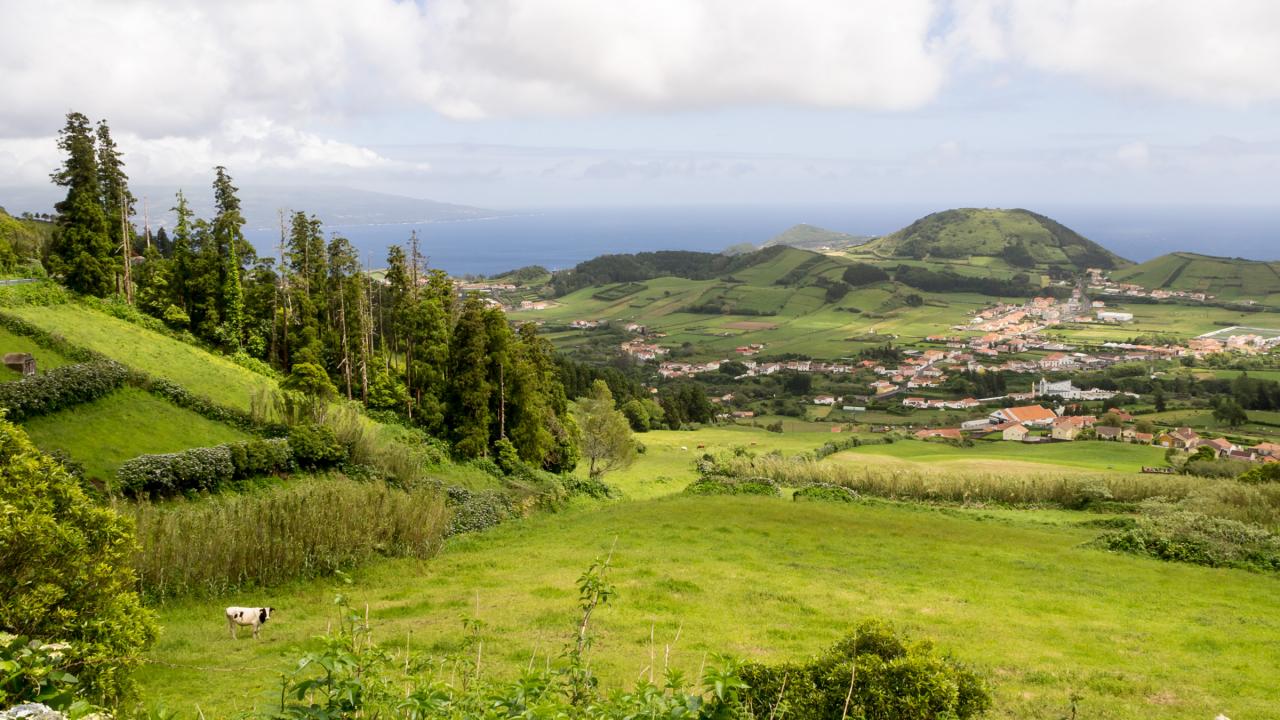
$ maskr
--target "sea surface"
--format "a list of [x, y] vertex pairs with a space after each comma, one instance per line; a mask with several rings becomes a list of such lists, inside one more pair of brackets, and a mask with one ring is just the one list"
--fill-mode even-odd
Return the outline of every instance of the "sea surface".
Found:
[[[383, 267], [388, 246], [406, 243], [414, 230], [431, 265], [455, 274], [494, 274], [531, 264], [559, 270], [602, 254], [674, 249], [718, 252], [737, 243], [760, 243], [796, 224], [805, 223], [858, 235], [882, 235], [900, 228], [937, 208], [905, 205], [897, 206], [733, 206], [593, 208], [565, 208], [515, 211], [499, 217], [463, 221], [398, 224], [327, 226], [325, 230], [346, 236], [357, 248], [366, 267]], [[1263, 260], [1280, 260], [1280, 207], [1037, 207], [1033, 210], [1049, 216], [1124, 257], [1139, 262], [1176, 250]], [[275, 254], [279, 230], [254, 228], [247, 235], [263, 254]]]

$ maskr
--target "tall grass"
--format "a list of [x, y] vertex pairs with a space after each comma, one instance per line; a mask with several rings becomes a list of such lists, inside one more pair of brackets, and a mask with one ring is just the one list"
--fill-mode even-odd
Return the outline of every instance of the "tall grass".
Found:
[[134, 517], [140, 549], [134, 559], [141, 591], [150, 599], [158, 601], [185, 595], [218, 595], [249, 587], [274, 585], [296, 579], [332, 574], [378, 556], [427, 558], [439, 551], [449, 524], [443, 493], [427, 487], [400, 491], [381, 482], [360, 482], [341, 477], [317, 477], [237, 495], [219, 495], [191, 502], [179, 501], [122, 505], [119, 510]]
[[804, 458], [784, 458], [768, 455], [760, 457], [722, 457], [704, 471], [738, 477], [764, 477], [783, 485], [800, 486], [818, 483], [842, 486], [866, 495], [892, 499], [970, 504], [983, 503], [1023, 506], [1042, 504], [1081, 509], [1100, 502], [1137, 503], [1145, 501], [1160, 502], [1212, 516], [1253, 523], [1272, 530], [1280, 529], [1280, 484], [1249, 485], [1230, 480], [1181, 475], [1059, 474], [1008, 474], [963, 471], [950, 468], [903, 468], [826, 462]]

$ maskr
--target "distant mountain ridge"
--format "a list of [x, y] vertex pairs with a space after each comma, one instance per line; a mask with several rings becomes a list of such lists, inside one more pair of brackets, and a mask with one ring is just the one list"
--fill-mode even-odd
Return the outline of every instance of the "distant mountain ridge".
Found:
[[805, 250], [839, 249], [861, 245], [869, 241], [873, 237], [840, 232], [804, 223], [795, 225], [757, 246], [750, 243], [740, 243], [727, 248], [723, 253], [729, 255], [736, 255], [776, 246], [786, 246]]
[[1023, 209], [995, 209], [959, 208], [930, 214], [893, 233], [868, 242], [860, 249], [884, 257], [902, 257], [920, 260], [974, 257], [997, 258], [1015, 268], [1053, 268], [1078, 271], [1091, 267], [1114, 269], [1130, 266], [1131, 262], [1048, 217]]
[[[499, 217], [511, 214], [506, 212], [346, 187], [321, 185], [281, 186], [244, 184], [238, 187], [247, 228], [278, 228], [280, 209], [289, 212], [301, 211], [316, 215], [326, 225], [366, 225], [453, 221]], [[153, 227], [172, 224], [171, 208], [179, 186], [137, 185], [130, 188], [138, 201], [139, 224], [145, 210]], [[37, 188], [0, 188], [0, 203], [17, 211], [49, 212], [64, 194], [60, 188], [51, 185]], [[180, 186], [198, 217], [210, 217], [213, 212], [212, 192], [207, 184]]]

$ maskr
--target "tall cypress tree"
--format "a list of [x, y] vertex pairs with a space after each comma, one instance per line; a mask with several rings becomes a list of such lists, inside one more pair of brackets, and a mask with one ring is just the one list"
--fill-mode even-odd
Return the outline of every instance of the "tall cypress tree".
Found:
[[97, 167], [103, 210], [107, 225], [108, 236], [116, 247], [120, 247], [125, 229], [121, 211], [132, 217], [136, 201], [128, 187], [128, 177], [124, 170], [122, 155], [111, 135], [109, 127], [105, 119], [98, 122], [96, 131]]
[[488, 336], [485, 320], [485, 308], [479, 297], [472, 295], [464, 304], [449, 345], [447, 397], [448, 415], [457, 452], [464, 457], [480, 457], [488, 454], [490, 423], [490, 398], [493, 390], [488, 381], [488, 362], [486, 356]]
[[218, 278], [218, 311], [222, 320], [224, 341], [237, 347], [241, 346], [244, 340], [244, 300], [241, 279], [240, 253], [246, 242], [243, 236], [244, 219], [241, 213], [237, 190], [223, 166], [217, 166], [215, 179], [213, 184], [216, 214], [212, 226], [212, 237], [220, 262]]
[[170, 284], [173, 303], [189, 314], [192, 312], [191, 283], [195, 269], [192, 233], [193, 214], [182, 190], [176, 192], [176, 205], [171, 209], [175, 214], [174, 232], [171, 252], [174, 263], [174, 274]]
[[67, 188], [66, 198], [56, 205], [58, 216], [58, 230], [51, 245], [49, 261], [53, 272], [62, 276], [64, 284], [75, 291], [100, 297], [108, 295], [113, 289], [112, 243], [108, 233], [108, 226], [101, 202], [102, 194], [93, 132], [88, 118], [80, 113], [72, 112], [67, 115], [66, 124], [60, 133], [58, 146], [66, 155], [61, 168], [50, 176], [56, 185]]

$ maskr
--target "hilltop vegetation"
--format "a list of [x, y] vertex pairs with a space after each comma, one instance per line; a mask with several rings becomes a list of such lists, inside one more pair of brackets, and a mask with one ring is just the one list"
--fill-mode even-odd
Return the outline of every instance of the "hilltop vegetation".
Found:
[[39, 260], [50, 241], [53, 231], [52, 222], [29, 218], [16, 218], [8, 214], [3, 207], [0, 207], [0, 274], [13, 273], [23, 266], [34, 264], [39, 266]]
[[1109, 269], [1127, 266], [1129, 262], [1048, 217], [1020, 209], [1008, 210], [967, 208], [942, 211], [921, 218], [901, 230], [869, 242], [858, 250], [884, 257], [904, 257], [919, 260], [931, 259], [950, 260], [979, 257], [995, 259], [1012, 268], [1053, 270], [1075, 272], [1091, 267]]
[[1280, 303], [1280, 261], [1264, 262], [1240, 258], [1218, 257], [1186, 252], [1175, 252], [1114, 272], [1112, 278], [1121, 282], [1137, 284], [1149, 289], [1178, 290], [1205, 293], [1226, 300], [1250, 298], [1274, 305]]

